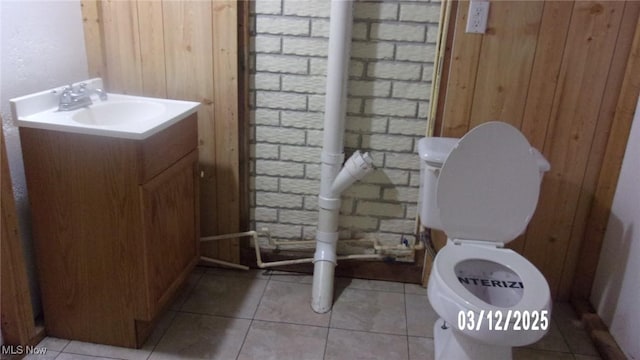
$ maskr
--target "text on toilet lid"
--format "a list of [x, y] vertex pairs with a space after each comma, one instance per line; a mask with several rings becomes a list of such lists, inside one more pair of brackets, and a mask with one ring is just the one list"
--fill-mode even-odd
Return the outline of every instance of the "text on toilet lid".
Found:
[[468, 277], [462, 277], [458, 276], [458, 280], [459, 280], [461, 284], [473, 285], [489, 287], [509, 288], [520, 289], [524, 289], [523, 283], [518, 281], [509, 281], [499, 280], [487, 279]]

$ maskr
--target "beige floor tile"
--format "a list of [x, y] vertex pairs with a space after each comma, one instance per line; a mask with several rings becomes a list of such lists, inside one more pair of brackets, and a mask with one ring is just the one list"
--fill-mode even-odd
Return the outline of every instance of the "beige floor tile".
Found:
[[324, 326], [328, 326], [330, 318], [330, 313], [322, 314], [318, 314], [313, 311], [310, 306], [311, 296], [311, 285], [307, 284], [283, 282], [279, 281], [270, 281], [261, 300], [254, 319], [261, 320], [283, 322], [306, 325]]
[[142, 348], [152, 351], [161, 339], [173, 321], [177, 313], [173, 311], [168, 311], [164, 314], [163, 314], [156, 324], [150, 335]]
[[186, 282], [174, 300], [171, 306], [170, 305], [170, 310], [178, 311], [186, 301], [190, 294], [197, 284], [201, 278], [204, 273], [204, 269], [200, 267], [196, 267], [192, 273], [188, 276]]
[[255, 359], [268, 360], [308, 360], [323, 359], [328, 328], [280, 323], [266, 322], [254, 320], [241, 350], [238, 360], [251, 360]]
[[313, 276], [308, 274], [302, 273], [291, 272], [279, 271], [271, 271], [270, 274], [271, 275], [270, 279], [275, 281], [290, 282], [312, 284]]
[[427, 294], [427, 288], [422, 286], [418, 284], [410, 284], [406, 283], [405, 282], [404, 287], [405, 294], [428, 295]]
[[27, 360], [53, 360], [57, 358], [60, 354], [60, 352], [51, 350], [47, 349], [44, 353], [31, 354], [27, 355], [22, 359]]
[[564, 339], [554, 319], [551, 319], [550, 324], [549, 330], [545, 336], [540, 340], [533, 344], [526, 346], [527, 348], [534, 349], [551, 351], [562, 352], [569, 352], [569, 348]]
[[433, 360], [435, 357], [434, 340], [430, 338], [418, 337], [414, 337], [408, 336], [409, 348], [409, 360]]
[[439, 317], [435, 312], [428, 301], [428, 297], [423, 295], [405, 294], [407, 323], [408, 335], [411, 336], [428, 337], [433, 338], [433, 328], [436, 321]]
[[598, 353], [582, 323], [577, 317], [573, 309], [569, 303], [555, 303], [553, 308], [552, 317], [554, 318], [559, 329], [571, 352], [575, 354], [598, 356]]
[[406, 335], [407, 325], [405, 310], [404, 293], [396, 293], [373, 291], [350, 289], [344, 289], [334, 303], [331, 318], [330, 327], [335, 328], [377, 332]]
[[408, 352], [407, 337], [398, 335], [380, 334], [338, 329], [329, 329], [325, 360], [349, 360], [358, 359], [362, 360], [369, 359], [376, 360], [383, 359], [396, 360], [409, 359]]
[[[64, 353], [60, 355], [71, 356], [68, 354], [83, 355], [110, 358], [129, 360], [145, 360], [149, 356], [150, 351], [146, 349], [134, 349], [98, 344], [77, 341], [73, 340], [64, 348]], [[65, 358], [64, 359], [76, 359], [74, 358]], [[80, 356], [78, 359], [82, 359]]]
[[198, 313], [251, 319], [254, 315], [261, 297], [268, 281], [267, 280], [238, 277], [226, 277], [208, 274], [204, 274], [185, 302], [181, 309], [182, 311]]
[[154, 350], [148, 360], [214, 359], [235, 359], [240, 350], [251, 321], [246, 319], [235, 319], [205, 315], [178, 313], [171, 325]]
[[513, 359], [516, 360], [574, 360], [573, 354], [568, 353], [557, 352], [549, 351], [539, 350], [524, 348], [514, 348], [513, 353]]
[[60, 353], [58, 357], [54, 358], [57, 360], [113, 360], [113, 358], [109, 357], [100, 357], [84, 355], [65, 353]]
[[397, 292], [404, 293], [404, 287], [402, 283], [385, 281], [369, 280], [351, 278], [337, 277], [335, 280], [335, 286], [338, 288], [349, 289], [372, 290], [376, 291]]
[[206, 273], [211, 274], [222, 276], [252, 278], [267, 280], [271, 277], [268, 270], [260, 269], [256, 269], [242, 270], [208, 267], [206, 269]]
[[54, 351], [59, 352], [63, 351], [65, 347], [69, 344], [70, 341], [66, 339], [62, 339], [53, 337], [48, 337], [47, 335], [40, 343], [36, 346], [45, 348], [49, 351]]

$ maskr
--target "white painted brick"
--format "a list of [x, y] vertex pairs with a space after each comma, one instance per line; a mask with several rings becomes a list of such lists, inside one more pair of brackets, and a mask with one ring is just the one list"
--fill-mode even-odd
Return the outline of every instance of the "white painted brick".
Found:
[[306, 164], [304, 165], [305, 169], [305, 178], [310, 179], [320, 179], [321, 167], [319, 164]]
[[368, 215], [390, 217], [396, 217], [403, 216], [404, 208], [402, 204], [388, 203], [372, 201], [359, 201], [357, 207], [356, 213], [362, 215]]
[[282, 160], [304, 162], [319, 162], [321, 158], [321, 147], [312, 147], [292, 146], [288, 146], [282, 145], [280, 151], [280, 159]]
[[326, 76], [297, 75], [283, 75], [282, 80], [282, 91], [289, 91], [305, 93], [310, 93], [321, 94], [325, 93], [326, 85]]
[[254, 217], [252, 218], [256, 221], [264, 221], [266, 222], [277, 221], [278, 214], [278, 210], [270, 208], [266, 208], [260, 207], [259, 208], [255, 208], [253, 212]]
[[281, 0], [256, 0], [255, 3], [255, 14], [280, 14], [282, 10], [282, 5]]
[[253, 48], [255, 52], [262, 53], [281, 53], [281, 37], [277, 36], [262, 35], [258, 35], [252, 38]]
[[380, 230], [382, 231], [396, 233], [413, 233], [415, 225], [415, 220], [403, 219], [384, 219], [380, 221]]
[[296, 225], [285, 224], [281, 224], [266, 222], [256, 222], [256, 229], [261, 229], [267, 227], [272, 237], [276, 239], [292, 239], [299, 240], [301, 236], [302, 232], [302, 226]]
[[378, 97], [388, 97], [390, 93], [391, 85], [391, 81], [373, 81], [353, 80], [348, 82], [348, 94], [357, 96]]
[[402, 235], [395, 233], [390, 233], [378, 231], [375, 235], [376, 239], [377, 239], [379, 244], [385, 246], [395, 246], [399, 244], [402, 238]]
[[431, 25], [431, 24], [427, 26], [427, 42], [430, 43], [437, 43], [439, 35], [439, 29], [438, 25]]
[[325, 75], [326, 77], [327, 69], [327, 59], [319, 58], [310, 58], [309, 74], [314, 75]]
[[354, 9], [354, 18], [359, 19], [389, 20], [397, 20], [398, 5], [393, 3], [371, 2], [356, 2]]
[[356, 183], [344, 191], [343, 194], [344, 197], [349, 197], [359, 199], [376, 199], [380, 198], [380, 186], [371, 184]]
[[389, 118], [389, 134], [417, 135], [424, 136], [426, 133], [427, 128], [427, 124], [425, 120], [414, 120], [395, 118]]
[[421, 66], [417, 64], [412, 64], [393, 62], [379, 62], [375, 63], [370, 63], [367, 72], [368, 76], [377, 78], [399, 80], [419, 80], [420, 78]]
[[408, 185], [407, 184], [409, 181], [409, 171], [386, 169], [382, 168], [378, 168], [364, 178], [361, 181], [365, 183], [378, 184]]
[[256, 163], [256, 169], [255, 171], [257, 175], [286, 176], [284, 177], [300, 177], [304, 175], [304, 165], [299, 163], [286, 162], [280, 161], [262, 160]]
[[390, 135], [382, 134], [376, 134], [372, 135], [363, 135], [363, 147], [374, 150], [402, 152], [407, 151], [411, 151], [413, 146], [413, 139], [405, 136]]
[[329, 20], [327, 19], [315, 19], [311, 20], [311, 36], [318, 37], [328, 37], [329, 35]]
[[429, 102], [419, 102], [418, 111], [418, 118], [426, 119], [428, 118], [430, 105]]
[[298, 195], [267, 192], [258, 191], [256, 194], [256, 206], [263, 206], [275, 208], [285, 208], [289, 209], [294, 208], [302, 208], [302, 196]]
[[260, 139], [265, 142], [271, 143], [286, 144], [296, 144], [300, 145], [304, 144], [305, 140], [305, 131], [300, 129], [295, 129], [278, 127], [264, 126], [256, 126], [256, 137]]
[[431, 95], [431, 84], [424, 82], [415, 83], [401, 82], [394, 82], [393, 86], [392, 97], [397, 98], [411, 99], [422, 100], [428, 100]]
[[372, 231], [377, 230], [378, 226], [378, 219], [373, 217], [361, 216], [352, 216], [344, 215], [339, 217], [339, 227], [354, 228], [359, 230], [368, 231]]
[[284, 0], [284, 14], [289, 15], [293, 15], [313, 17], [329, 17], [330, 13], [330, 0]]
[[310, 25], [308, 19], [277, 17], [258, 16], [256, 20], [256, 29], [257, 33], [264, 34], [296, 35], [309, 35], [310, 31]]
[[381, 42], [368, 42], [356, 41], [352, 43], [351, 52], [351, 57], [355, 58], [372, 59], [384, 59], [388, 60], [393, 58], [394, 48], [391, 43]]
[[352, 39], [357, 40], [366, 40], [368, 37], [368, 24], [365, 22], [354, 22], [352, 29]]
[[308, 98], [308, 110], [311, 111], [322, 112], [324, 111], [325, 99], [324, 95], [309, 95]]
[[257, 176], [250, 179], [250, 188], [253, 190], [274, 191], [278, 191], [278, 178], [265, 176]]
[[381, 115], [404, 116], [416, 116], [417, 103], [415, 101], [411, 101], [398, 99], [367, 99], [365, 102], [365, 113], [370, 114]]
[[252, 123], [260, 125], [279, 125], [279, 110], [263, 109], [257, 109], [251, 112], [251, 119], [253, 119]]
[[350, 63], [349, 76], [354, 77], [362, 77], [364, 74], [364, 70], [365, 66], [364, 62], [351, 59]]
[[360, 133], [383, 133], [386, 131], [387, 123], [387, 117], [364, 117], [350, 116], [346, 118], [345, 129], [349, 131]]
[[412, 171], [410, 175], [410, 181], [409, 185], [413, 187], [418, 187], [421, 185], [420, 172], [418, 171]]
[[406, 204], [405, 217], [406, 218], [413, 219], [414, 221], [417, 217], [418, 213], [418, 208], [416, 204], [408, 204], [407, 206]]
[[257, 107], [274, 108], [279, 109], [302, 110], [306, 108], [306, 95], [280, 92], [269, 92], [261, 91], [257, 93], [256, 102]]
[[253, 76], [253, 88], [257, 90], [280, 90], [280, 74], [262, 73], [258, 73]]
[[321, 56], [326, 57], [328, 53], [328, 40], [321, 38], [301, 38], [285, 37], [283, 40], [283, 54], [290, 54], [308, 56]]
[[251, 146], [254, 154], [254, 158], [259, 159], [266, 159], [277, 160], [279, 156], [279, 145], [267, 144], [260, 143]]
[[312, 146], [316, 146], [321, 147], [323, 144], [323, 131], [321, 130], [307, 130], [307, 140], [306, 144]]
[[440, 5], [424, 3], [422, 4], [402, 4], [400, 8], [400, 20], [404, 21], [427, 22], [438, 23], [440, 18]]
[[361, 147], [360, 136], [359, 134], [347, 133], [345, 133], [344, 138], [344, 146], [349, 148], [356, 149], [360, 148]]
[[397, 44], [396, 47], [396, 53], [395, 60], [403, 60], [419, 62], [433, 62], [435, 59], [435, 46], [430, 44], [425, 45], [407, 44]]
[[393, 188], [383, 189], [383, 200], [389, 200], [398, 201], [410, 203], [417, 203], [419, 195], [419, 189], [416, 187], [397, 187]]
[[294, 224], [309, 225], [313, 225], [317, 224], [318, 217], [318, 213], [316, 211], [294, 210], [279, 210], [279, 222], [282, 223]]
[[387, 153], [385, 157], [385, 167], [390, 168], [412, 170], [419, 170], [420, 164], [419, 159], [416, 154]]
[[278, 55], [256, 54], [256, 70], [261, 71], [285, 73], [300, 74], [307, 73], [308, 67], [308, 59], [294, 56]]
[[362, 102], [363, 104], [362, 99], [356, 98], [348, 98], [347, 101], [347, 113], [350, 114], [361, 114]]
[[282, 126], [306, 129], [323, 129], [324, 114], [321, 112], [288, 111], [287, 111], [282, 111], [281, 118]]
[[423, 65], [422, 76], [422, 81], [432, 81], [434, 69], [432, 64], [425, 64]]
[[303, 226], [303, 232], [302, 239], [305, 240], [315, 240], [317, 228], [317, 226]]
[[375, 23], [371, 25], [370, 35], [371, 39], [403, 41], [416, 41], [421, 42], [425, 40], [426, 27], [422, 25], [417, 25], [394, 23], [395, 24], [383, 23]]
[[304, 199], [304, 209], [309, 210], [318, 210], [318, 197], [316, 196], [305, 196]]
[[342, 199], [340, 210], [340, 214], [347, 215], [351, 214], [353, 209], [354, 200], [352, 199], [347, 199]]

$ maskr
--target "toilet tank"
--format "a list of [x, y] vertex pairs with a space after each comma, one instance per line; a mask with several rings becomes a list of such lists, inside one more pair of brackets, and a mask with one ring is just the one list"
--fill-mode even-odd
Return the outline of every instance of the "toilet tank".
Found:
[[[418, 145], [418, 152], [420, 160], [420, 184], [418, 206], [421, 223], [424, 227], [433, 229], [442, 230], [442, 226], [439, 213], [436, 202], [436, 189], [439, 173], [443, 164], [460, 139], [456, 138], [434, 137], [426, 137], [419, 140]], [[539, 168], [540, 180], [541, 182], [545, 172], [549, 171], [550, 167], [549, 163], [537, 149], [531, 147], [531, 151], [535, 156]]]

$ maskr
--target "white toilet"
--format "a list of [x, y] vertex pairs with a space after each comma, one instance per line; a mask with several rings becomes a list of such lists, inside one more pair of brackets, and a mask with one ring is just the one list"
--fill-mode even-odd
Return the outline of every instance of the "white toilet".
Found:
[[435, 359], [511, 359], [512, 347], [534, 343], [546, 334], [550, 321], [551, 302], [549, 286], [540, 271], [521, 255], [502, 246], [524, 232], [536, 208], [543, 173], [549, 170], [549, 164], [515, 127], [501, 122], [489, 122], [474, 128], [461, 139], [443, 138], [424, 138], [418, 143], [421, 161], [420, 216], [424, 227], [442, 230], [448, 235], [447, 244], [436, 254], [428, 285], [428, 299], [440, 318], [434, 326]]

